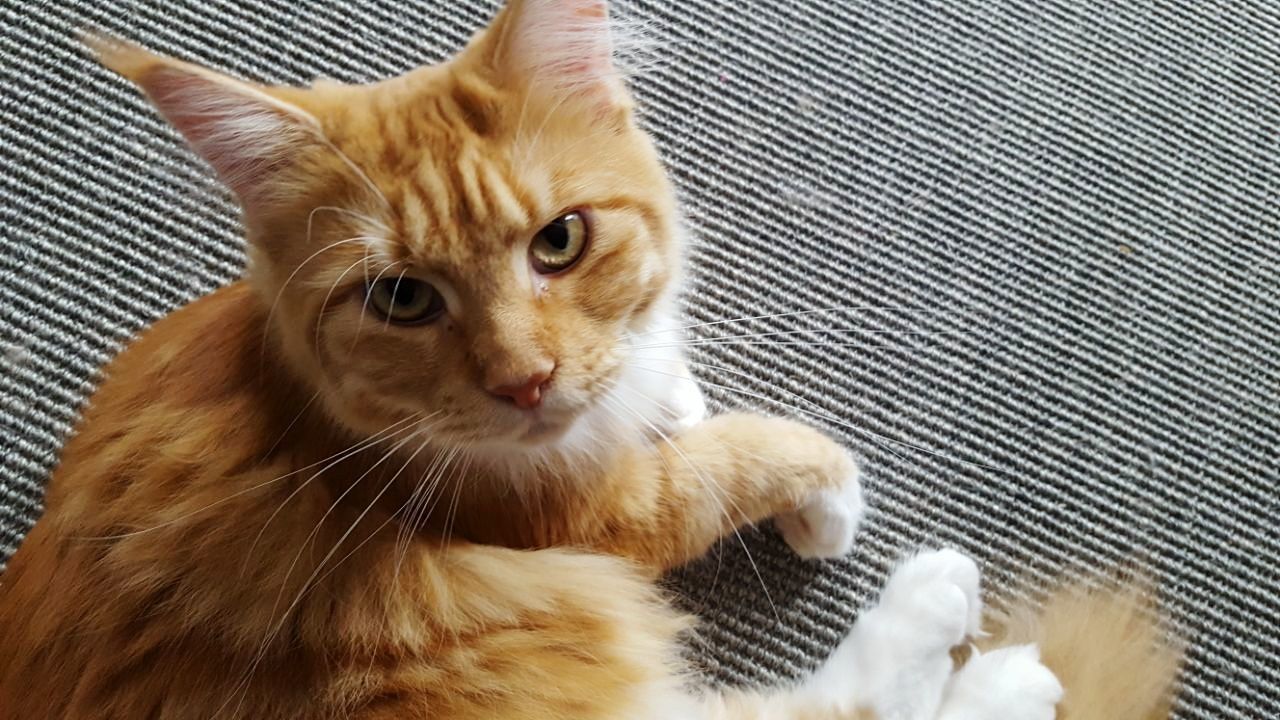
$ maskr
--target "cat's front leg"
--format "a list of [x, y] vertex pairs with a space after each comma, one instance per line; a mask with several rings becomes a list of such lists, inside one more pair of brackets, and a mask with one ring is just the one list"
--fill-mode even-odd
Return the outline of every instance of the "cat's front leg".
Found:
[[626, 500], [597, 506], [587, 530], [593, 536], [568, 539], [632, 558], [658, 570], [665, 570], [703, 555], [717, 540], [739, 528], [778, 515], [784, 536], [800, 553], [812, 557], [834, 557], [849, 552], [863, 511], [856, 464], [846, 450], [817, 430], [793, 421], [748, 414], [727, 414], [706, 420], [674, 436], [664, 434], [654, 446], [634, 448], [616, 460], [604, 481], [618, 489], [608, 496]]
[[[796, 554], [807, 559], [824, 559], [841, 556], [850, 551], [864, 509], [863, 494], [856, 466], [851, 466], [850, 473], [832, 486], [820, 488], [810, 494], [797, 509], [784, 512], [776, 517], [777, 529]], [[667, 382], [652, 390], [674, 434], [682, 433], [707, 418], [707, 404], [680, 350], [674, 348], [669, 354], [668, 365], [674, 368]]]
[[798, 509], [777, 515], [775, 524], [785, 541], [799, 556], [812, 559], [841, 557], [851, 550], [855, 534], [865, 510], [861, 485], [855, 472], [838, 486], [814, 491]]

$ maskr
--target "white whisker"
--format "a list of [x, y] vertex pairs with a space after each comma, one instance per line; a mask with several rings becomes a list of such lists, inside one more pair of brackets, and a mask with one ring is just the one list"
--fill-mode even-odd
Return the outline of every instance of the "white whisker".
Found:
[[[403, 515], [402, 522], [402, 527], [397, 533], [397, 546], [399, 543], [400, 532], [405, 530], [403, 518], [407, 518], [410, 514], [405, 512], [407, 506], [418, 495], [417, 490], [412, 494], [409, 501], [402, 505], [400, 509], [389, 517], [372, 532], [362, 541], [358, 544], [321, 577], [317, 579], [316, 584], [318, 584], [328, 577], [338, 566], [375, 537], [380, 531]], [[425, 501], [430, 498], [430, 493], [422, 498], [422, 502], [418, 503], [419, 506], [425, 505]], [[411, 542], [412, 532], [407, 533], [408, 540], [405, 543]], [[412, 523], [408, 529], [413, 530]], [[436, 484], [433, 482], [432, 487]], [[412, 512], [412, 507], [409, 511]], [[433, 466], [435, 461], [433, 459]]]
[[533, 153], [536, 149], [543, 133], [554, 117], [561, 106], [571, 94], [566, 93], [561, 93], [554, 104], [546, 113], [542, 123], [524, 149], [524, 154], [522, 160], [522, 164], [527, 164]]
[[114, 535], [85, 537], [74, 537], [74, 539], [84, 541], [107, 541], [123, 539], [155, 531], [183, 521], [249, 493], [281, 481], [336, 458], [338, 462], [379, 441], [379, 437], [391, 431], [392, 428], [410, 421], [415, 417], [411, 416], [396, 423], [376, 435], [361, 441], [357, 444], [323, 459], [271, 479], [240, 490], [210, 504], [154, 526], [134, 531]]
[[294, 418], [286, 427], [279, 437], [264, 454], [261, 461], [271, 456], [284, 440], [293, 428], [301, 419], [320, 396], [321, 392], [317, 390], [303, 406]]
[[[889, 330], [880, 330], [861, 328], [816, 328], [812, 329], [751, 333], [717, 336], [695, 337], [682, 341], [672, 341], [672, 344], [692, 345], [733, 340], [746, 340], [759, 338], [801, 335], [830, 335], [841, 334], [864, 335], [887, 335], [913, 337], [929, 337], [977, 334], [976, 331], [956, 330], [943, 331]], [[636, 345], [638, 349], [646, 345]]]
[[929, 315], [963, 314], [963, 310], [934, 310], [904, 306], [852, 305], [854, 306], [838, 306], [798, 311], [731, 318], [661, 329], [637, 334], [636, 337], [690, 330], [731, 323], [828, 313], [849, 312], [902, 312]]
[[366, 315], [367, 317], [370, 300], [370, 294], [367, 290], [380, 281], [384, 274], [396, 266], [402, 264], [402, 261], [396, 261], [389, 264], [385, 267], [376, 275], [371, 283], [366, 279], [366, 292], [362, 304], [361, 312], [357, 322], [357, 326], [349, 353], [354, 350], [358, 343], [362, 330]]
[[371, 216], [346, 208], [334, 206], [318, 206], [312, 210], [309, 216], [309, 223], [315, 214], [321, 211], [329, 211], [341, 214], [349, 215], [357, 219], [362, 220], [376, 226], [380, 229], [385, 231], [389, 228], [380, 220]]
[[320, 355], [320, 339], [321, 329], [325, 313], [331, 301], [333, 294], [338, 286], [353, 269], [358, 265], [367, 264], [368, 250], [366, 246], [366, 252], [364, 256], [346, 268], [332, 283], [317, 313], [317, 317], [314, 332], [314, 345], [318, 358]]
[[[399, 274], [392, 292], [392, 307], [394, 307], [395, 299], [399, 294], [400, 284], [408, 270], [407, 265]], [[391, 322], [391, 314], [389, 310], [384, 325], [384, 332], [388, 329]]]
[[[327, 563], [376, 504], [394, 484], [403, 472], [429, 444], [429, 440], [424, 440], [397, 470], [365, 509], [357, 517], [324, 557], [317, 565], [311, 576], [302, 585], [299, 595], [285, 612], [281, 619], [280, 624], [282, 626], [287, 616], [300, 602], [304, 594], [314, 587], [315, 581]], [[339, 565], [354, 554], [354, 548], [326, 572], [325, 577], [335, 571]], [[385, 523], [379, 527], [385, 527]]]
[[359, 177], [362, 182], [380, 201], [385, 209], [390, 213], [394, 213], [394, 207], [365, 171], [328, 139], [322, 135], [321, 138], [325, 145], [331, 150]]
[[686, 342], [634, 346], [634, 349], [654, 349], [674, 347], [729, 346], [790, 346], [813, 347], [832, 347], [853, 348], [867, 350], [917, 349], [922, 346], [894, 344], [849, 343], [841, 342], [813, 341], [746, 341], [695, 340]]
[[[407, 430], [413, 430], [415, 426], [412, 422], [406, 426], [405, 423], [422, 417], [422, 413], [418, 412], [405, 419], [400, 421], [391, 427], [401, 426], [397, 430], [389, 433], [385, 430], [345, 451], [323, 467], [318, 470], [301, 483], [284, 499], [263, 524], [246, 553], [245, 564], [242, 568], [242, 574], [250, 559], [254, 550], [269, 526], [283, 509], [313, 481], [327, 471], [348, 458], [366, 449], [398, 435]], [[306, 467], [313, 467], [319, 463], [314, 463]], [[422, 420], [428, 420], [433, 416], [428, 416]]]
[[[400, 473], [427, 444], [423, 442], [419, 447], [374, 497], [367, 506], [356, 518], [316, 566], [314, 571], [302, 584], [295, 598], [281, 614], [279, 619], [268, 631], [247, 671], [245, 678], [233, 691], [233, 698], [242, 684], [246, 693], [255, 671], [265, 657], [271, 643], [278, 635], [291, 613], [295, 610], [325, 566], [350, 535], [391, 487]], [[427, 429], [423, 428], [396, 445], [355, 481], [339, 496], [321, 518], [316, 527], [302, 544], [281, 585], [281, 591], [276, 600], [277, 608], [298, 560], [325, 520], [342, 500], [366, 477], [384, 461], [408, 442]]]
[[[325, 246], [311, 255], [300, 263], [287, 278], [278, 291], [269, 309], [264, 325], [263, 334], [262, 351], [264, 362], [267, 344], [266, 337], [270, 331], [274, 315], [286, 289], [304, 267], [322, 254], [330, 250], [353, 242], [368, 241], [369, 237], [357, 236], [340, 240]], [[310, 233], [310, 221], [308, 221], [308, 246]]]
[[[702, 380], [696, 381], [679, 375], [634, 364], [636, 368], [690, 382], [697, 382], [705, 385], [778, 405], [798, 413], [830, 422], [870, 438], [883, 448], [882, 443], [888, 443], [905, 447], [923, 454], [995, 472], [1008, 473], [1007, 469], [962, 459], [923, 447], [875, 433], [843, 420], [825, 411], [815, 412], [754, 392]], [[661, 358], [645, 358], [649, 360], [669, 361]], [[902, 457], [888, 448], [884, 449], [898, 457]], [[723, 371], [734, 372], [728, 369], [709, 366]], [[749, 375], [742, 376], [755, 380], [760, 380]], [[703, 364], [687, 361], [689, 364], [698, 365]], [[779, 388], [791, 395], [789, 391]]]
[[781, 618], [755, 561], [738, 527], [739, 523], [735, 522], [725, 508], [725, 503], [716, 496], [716, 490], [721, 490], [722, 496], [742, 518], [744, 523], [751, 521], [733, 501], [731, 497], [721, 489], [697, 467], [683, 450], [664, 432], [641, 414], [634, 410], [619, 398], [614, 397], [606, 399], [616, 402], [625, 410], [631, 413], [653, 431], [674, 451], [678, 454], [703, 485], [721, 512], [744, 551], [777, 620], [781, 623]]
[[417, 428], [407, 436], [398, 441], [392, 448], [385, 453], [344, 490], [337, 497], [320, 518], [313, 529], [303, 541], [298, 551], [289, 566], [281, 583], [281, 588], [273, 612], [283, 597], [283, 593], [293, 572], [306, 549], [307, 545], [311, 543], [317, 535], [325, 522], [348, 495], [367, 477], [384, 462], [407, 444], [418, 437], [424, 432], [427, 428]]
[[[723, 566], [724, 553], [722, 545], [718, 543], [714, 547], [716, 558], [716, 569], [709, 587], [699, 600], [699, 606], [693, 613], [698, 616], [705, 607], [707, 599], [714, 591], [717, 586]], [[630, 424], [623, 424], [622, 419], [618, 417], [614, 411], [616, 406], [615, 402], [610, 396], [604, 396], [604, 407], [608, 410], [606, 418], [624, 428], [630, 429]], [[636, 392], [668, 413], [674, 419], [680, 415], [664, 404], [650, 398], [637, 390]], [[659, 454], [660, 459], [668, 473], [674, 471], [664, 454]]]
[[451, 545], [453, 529], [453, 523], [456, 518], [456, 514], [461, 494], [462, 482], [455, 483], [453, 497], [446, 518], [444, 534], [444, 548], [442, 554], [442, 558], [447, 559]]

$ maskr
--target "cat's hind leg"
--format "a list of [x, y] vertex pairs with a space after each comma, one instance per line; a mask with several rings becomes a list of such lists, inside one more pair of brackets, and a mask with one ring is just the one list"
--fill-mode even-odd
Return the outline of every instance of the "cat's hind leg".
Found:
[[1056, 706], [1063, 696], [1063, 688], [1052, 672], [1042, 663], [1036, 645], [1021, 645], [996, 649], [971, 658], [952, 678], [938, 720], [1054, 720]]
[[954, 669], [950, 649], [977, 631], [982, 612], [979, 569], [971, 559], [953, 550], [922, 552], [902, 564], [891, 575], [876, 606], [862, 613], [849, 635], [826, 662], [811, 678], [791, 690], [774, 693], [733, 693], [705, 698], [706, 720], [935, 720]]
[[796, 691], [799, 697], [817, 707], [832, 708], [851, 718], [858, 709], [869, 711], [879, 720], [931, 720], [937, 715], [953, 668], [950, 649], [978, 630], [982, 611], [979, 589], [980, 573], [973, 560], [953, 550], [922, 552], [901, 565], [891, 576], [877, 605], [860, 616], [852, 631], [822, 668]]

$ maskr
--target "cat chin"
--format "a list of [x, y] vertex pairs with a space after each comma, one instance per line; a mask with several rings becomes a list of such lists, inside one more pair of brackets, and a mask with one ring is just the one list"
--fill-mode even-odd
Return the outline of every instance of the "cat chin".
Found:
[[622, 424], [599, 403], [565, 420], [536, 420], [511, 433], [470, 442], [473, 453], [477, 453], [514, 475], [521, 475], [523, 470], [531, 470], [548, 462], [580, 463], [594, 461], [608, 456], [609, 450], [633, 442], [640, 430]]
[[523, 444], [536, 446], [554, 443], [566, 434], [572, 423], [560, 423], [542, 420], [534, 420], [520, 437], [519, 441]]
[[576, 432], [582, 421], [582, 416], [572, 416], [565, 418], [548, 418], [535, 416], [518, 425], [508, 432], [479, 439], [468, 440], [468, 445], [475, 451], [490, 455], [495, 459], [507, 463], [518, 461], [523, 457], [544, 459], [550, 454], [575, 455], [589, 448], [580, 448], [580, 433]]

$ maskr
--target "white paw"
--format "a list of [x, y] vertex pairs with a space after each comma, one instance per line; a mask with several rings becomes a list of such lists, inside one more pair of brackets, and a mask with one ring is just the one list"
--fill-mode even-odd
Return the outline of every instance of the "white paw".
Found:
[[983, 608], [980, 591], [980, 571], [974, 560], [953, 549], [921, 552], [898, 567], [889, 578], [880, 602], [882, 608], [930, 619], [938, 623], [940, 633], [951, 639], [950, 644], [958, 644], [964, 637], [977, 635], [980, 631]]
[[671, 410], [674, 419], [671, 424], [676, 431], [686, 430], [702, 422], [707, 417], [707, 407], [701, 391], [692, 379], [683, 379], [673, 383], [667, 405]]
[[847, 639], [804, 690], [817, 701], [840, 708], [860, 704], [875, 710], [881, 718], [935, 718], [953, 668], [950, 650], [976, 629], [981, 613], [979, 568], [971, 559], [953, 550], [922, 552], [899, 566], [891, 575], [876, 606], [862, 613]]
[[778, 516], [775, 521], [776, 526], [789, 546], [800, 556], [806, 558], [836, 558], [848, 554], [852, 548], [854, 537], [866, 510], [856, 469], [840, 488], [820, 491], [812, 495], [798, 510]]
[[1056, 706], [1063, 696], [1063, 688], [1050, 669], [1041, 663], [1038, 648], [1033, 644], [998, 649], [972, 658], [952, 679], [939, 716], [940, 720], [1054, 720]]

